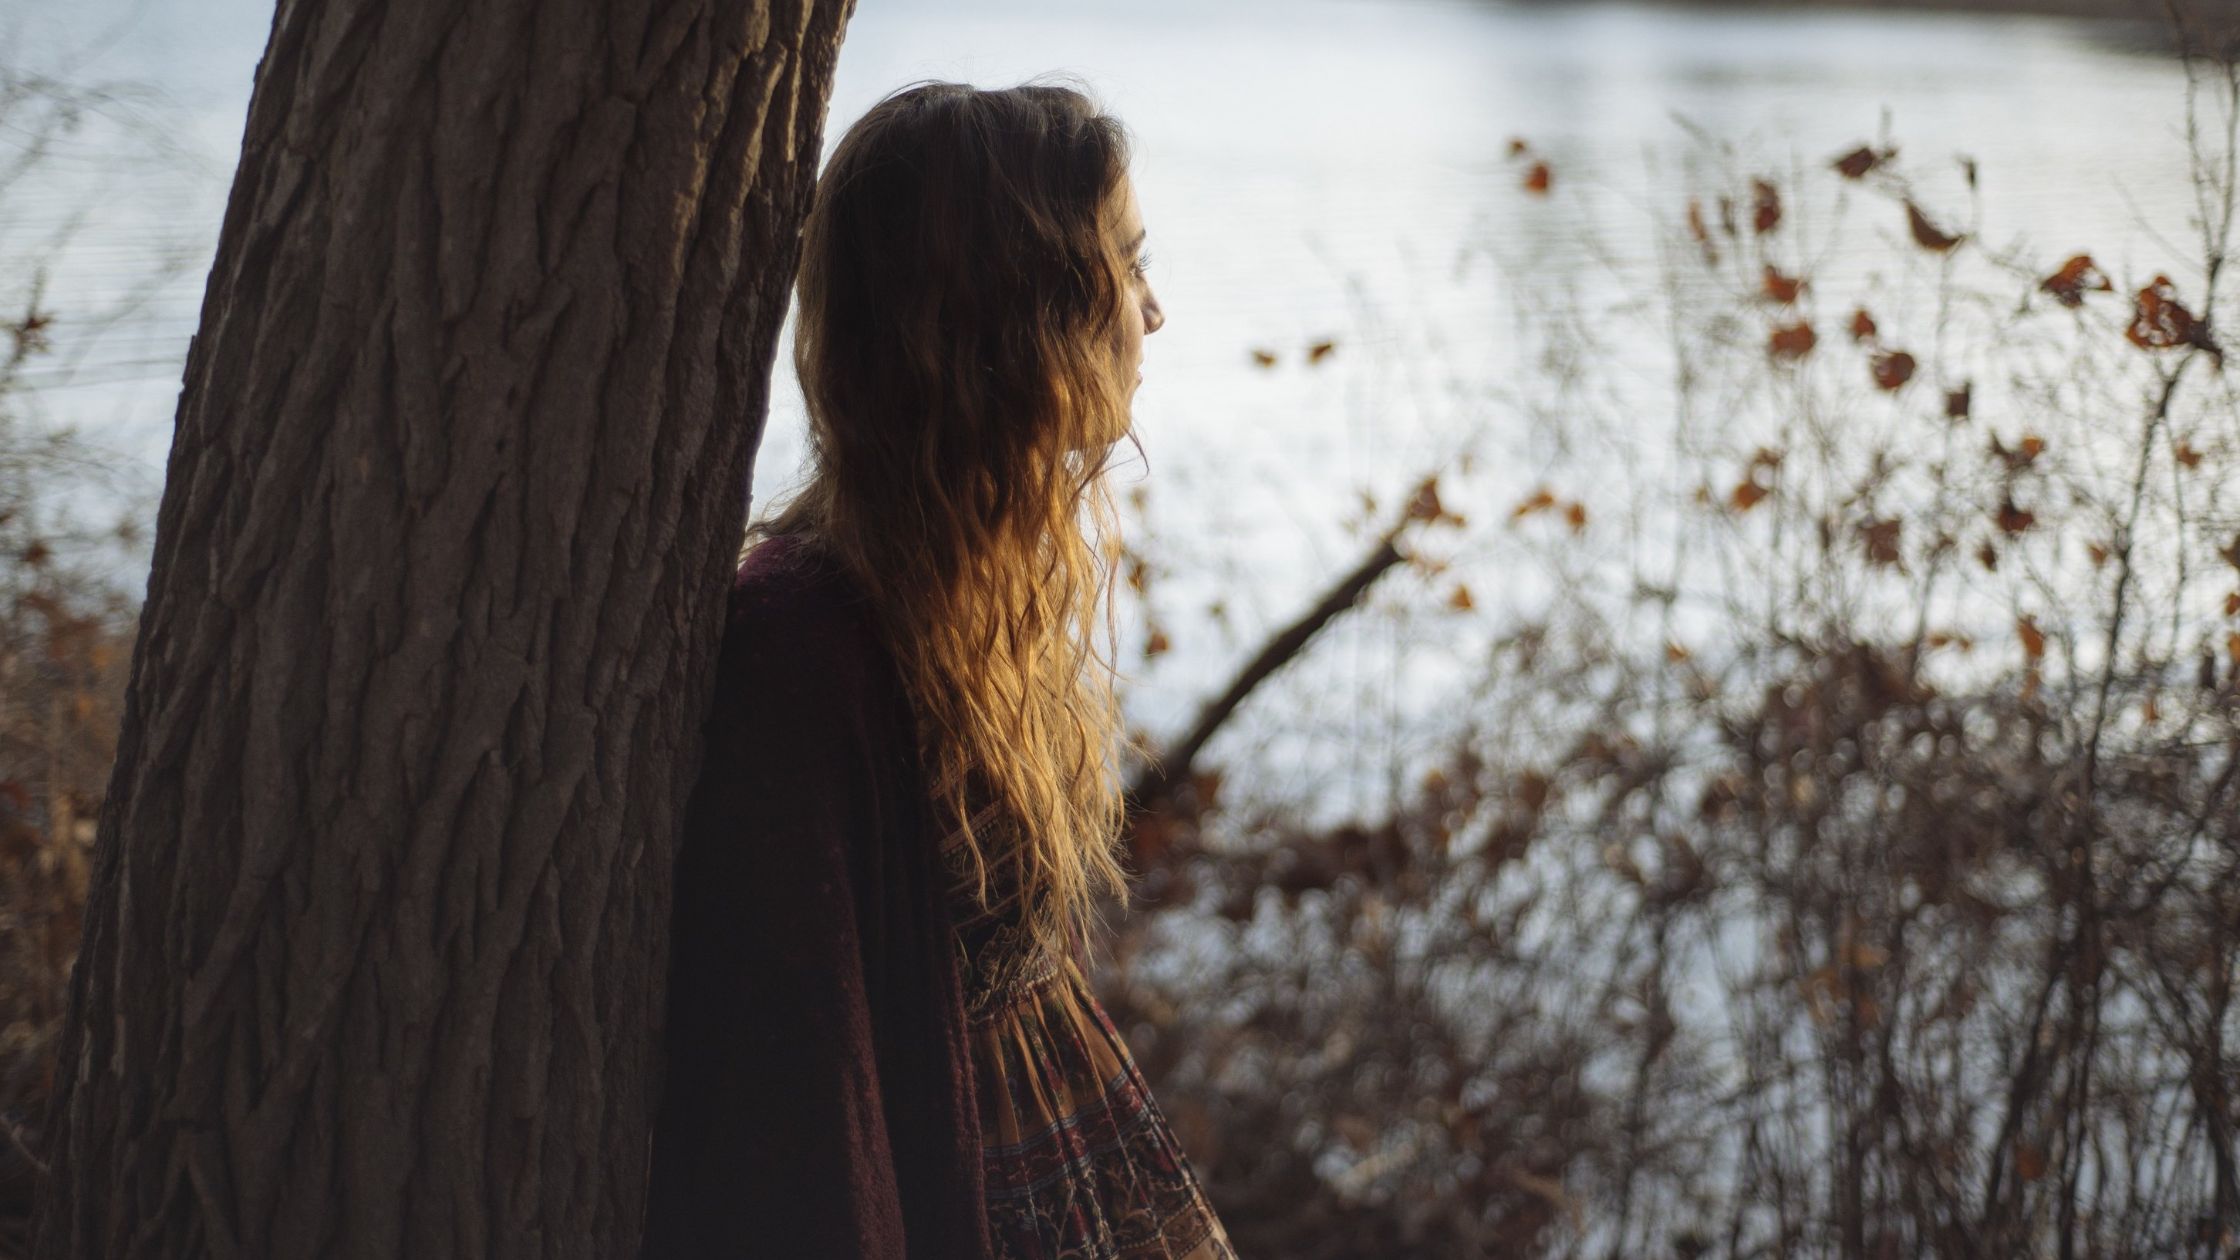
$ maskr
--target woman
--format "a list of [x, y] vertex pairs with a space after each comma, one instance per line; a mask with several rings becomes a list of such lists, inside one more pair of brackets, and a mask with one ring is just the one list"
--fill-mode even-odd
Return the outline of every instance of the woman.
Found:
[[795, 359], [809, 407], [815, 474], [781, 513], [756, 528], [734, 585], [705, 757], [678, 859], [664, 1086], [652, 1157], [647, 1256], [1229, 1258], [1234, 1254], [1179, 1146], [1081, 971], [1099, 897], [1125, 890], [1114, 846], [1123, 811], [1115, 774], [1123, 739], [1097, 613], [1109, 643], [1111, 575], [1082, 518], [1112, 527], [1103, 474], [1112, 445], [1128, 433], [1143, 339], [1164, 321], [1148, 284], [1123, 130], [1075, 90], [1041, 84], [996, 91], [932, 82], [890, 95], [842, 137], [821, 179], [803, 237]]

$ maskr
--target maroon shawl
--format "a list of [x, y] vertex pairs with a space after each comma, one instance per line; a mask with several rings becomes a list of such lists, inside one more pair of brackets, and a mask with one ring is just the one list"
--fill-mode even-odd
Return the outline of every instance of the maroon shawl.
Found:
[[732, 588], [704, 757], [677, 856], [662, 1094], [653, 1135], [646, 1260], [751, 1257], [971, 1260], [992, 1255], [983, 1215], [980, 1140], [953, 931], [946, 914], [909, 708], [897, 672], [855, 583], [797, 539], [771, 539], [751, 551]]

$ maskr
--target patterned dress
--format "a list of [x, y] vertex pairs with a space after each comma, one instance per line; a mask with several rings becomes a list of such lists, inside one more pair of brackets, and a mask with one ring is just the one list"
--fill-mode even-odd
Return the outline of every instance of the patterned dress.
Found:
[[1007, 1260], [1236, 1260], [1229, 1240], [1121, 1037], [1072, 959], [1034, 948], [1021, 927], [1018, 898], [991, 894], [987, 909], [976, 903], [970, 861], [960, 828], [940, 850], [964, 969], [967, 1023], [979, 1106], [987, 1219], [997, 1254]]

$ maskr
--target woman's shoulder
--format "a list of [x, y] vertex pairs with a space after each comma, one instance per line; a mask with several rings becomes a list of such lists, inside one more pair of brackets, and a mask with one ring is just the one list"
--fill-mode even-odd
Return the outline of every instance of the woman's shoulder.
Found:
[[838, 562], [805, 536], [782, 535], [765, 538], [750, 549], [737, 570], [729, 594], [722, 657], [728, 672], [745, 671], [792, 688], [842, 689], [856, 695], [891, 668], [861, 588]]
[[781, 535], [764, 538], [747, 552], [735, 573], [728, 600], [728, 621], [734, 629], [758, 630], [795, 638], [805, 635], [820, 637], [868, 626], [866, 598], [842, 565], [806, 535]]

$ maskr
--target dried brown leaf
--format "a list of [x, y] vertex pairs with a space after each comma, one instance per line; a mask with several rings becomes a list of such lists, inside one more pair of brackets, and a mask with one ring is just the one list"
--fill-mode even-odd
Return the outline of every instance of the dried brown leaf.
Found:
[[1809, 323], [1801, 321], [1773, 329], [1769, 339], [1768, 354], [1778, 360], [1797, 360], [1809, 353], [1816, 346], [1817, 337]]
[[1926, 249], [1937, 252], [1950, 251], [1963, 237], [1946, 233], [1934, 225], [1912, 201], [1908, 200], [1905, 204], [1911, 233], [1916, 243]]
[[1762, 235], [1773, 230], [1781, 220], [1782, 210], [1778, 189], [1770, 182], [1754, 179], [1752, 183], [1753, 201], [1752, 223], [1755, 233]]
[[2102, 274], [2089, 254], [2080, 254], [2070, 258], [2058, 271], [2040, 281], [2039, 290], [2050, 294], [2065, 307], [2075, 308], [2082, 305], [2084, 292], [2093, 291], [2112, 291], [2112, 285], [2106, 276]]
[[1912, 355], [1903, 351], [1890, 351], [1875, 354], [1870, 361], [1872, 379], [1878, 388], [1885, 391], [1895, 391], [1910, 381], [1916, 369], [1916, 361]]

